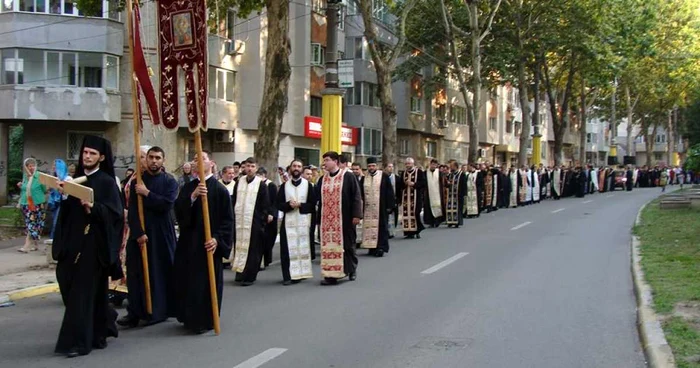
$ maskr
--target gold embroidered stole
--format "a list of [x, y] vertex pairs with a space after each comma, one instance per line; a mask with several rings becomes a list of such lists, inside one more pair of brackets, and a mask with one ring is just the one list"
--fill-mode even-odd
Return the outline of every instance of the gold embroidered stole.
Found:
[[[301, 214], [298, 208], [284, 214], [285, 231], [290, 264], [289, 269], [290, 275], [292, 280], [308, 279], [313, 277], [310, 249], [310, 236], [311, 214]], [[309, 182], [302, 178], [299, 185], [295, 186], [289, 181], [284, 184], [285, 197], [286, 203], [293, 200], [300, 203], [306, 203], [309, 189]]]
[[473, 172], [468, 174], [467, 179], [467, 193], [465, 203], [465, 211], [468, 216], [479, 215], [478, 204], [478, 198], [476, 181], [477, 177], [477, 172]]
[[378, 242], [379, 231], [381, 182], [383, 178], [381, 169], [376, 171], [375, 175], [366, 175], [364, 178], [364, 190], [365, 198], [361, 248], [366, 249], [373, 249], [377, 248]]
[[442, 195], [440, 192], [440, 173], [438, 169], [433, 170], [435, 171], [427, 170], [426, 174], [428, 190], [431, 212], [435, 218], [441, 217], [443, 215], [442, 210]]
[[345, 276], [344, 267], [344, 260], [342, 212], [342, 192], [345, 170], [340, 170], [338, 174], [334, 176], [328, 174], [324, 175], [322, 180], [321, 199], [322, 203], [321, 212], [320, 235], [321, 243], [321, 261], [322, 277], [327, 278], [341, 278]]
[[516, 171], [513, 171], [515, 172], [509, 174], [509, 175], [511, 182], [511, 190], [510, 194], [509, 207], [517, 207], [518, 198], [518, 194], [517, 189], [518, 189], [517, 182], [518, 175]]
[[245, 177], [240, 180], [238, 186], [236, 194], [236, 203], [234, 208], [236, 236], [235, 240], [234, 257], [232, 268], [235, 272], [242, 273], [246, 266], [251, 238], [252, 225], [257, 198], [257, 195], [261, 185], [261, 179], [256, 176], [252, 182], [248, 183]]
[[485, 177], [484, 183], [485, 185], [485, 193], [483, 202], [485, 207], [489, 207], [492, 205], [493, 185], [493, 176], [492, 172], [488, 171]]
[[418, 178], [418, 169], [414, 169], [412, 172], [404, 171], [403, 176], [403, 180], [404, 184], [409, 181], [414, 182], [414, 187], [405, 186], [402, 191], [402, 201], [401, 205], [402, 211], [402, 225], [404, 231], [414, 232], [418, 229], [416, 216], [416, 206], [417, 194], [415, 188], [415, 184]]
[[448, 175], [448, 184], [449, 182], [448, 193], [446, 203], [446, 221], [448, 225], [454, 225], [458, 224], [459, 220], [459, 215], [460, 211], [459, 204], [459, 186], [461, 177], [463, 173], [460, 171], [455, 172], [450, 172]]

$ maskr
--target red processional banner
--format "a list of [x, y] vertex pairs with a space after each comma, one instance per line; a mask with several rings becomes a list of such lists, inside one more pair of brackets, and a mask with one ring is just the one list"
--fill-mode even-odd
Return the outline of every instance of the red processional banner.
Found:
[[186, 114], [190, 131], [194, 132], [198, 129], [207, 130], [207, 74], [208, 70], [207, 49], [206, 0], [158, 0], [158, 7], [161, 84], [160, 91], [162, 120], [167, 129], [177, 129], [179, 113], [179, 69], [183, 72], [185, 81], [184, 92], [186, 107]]

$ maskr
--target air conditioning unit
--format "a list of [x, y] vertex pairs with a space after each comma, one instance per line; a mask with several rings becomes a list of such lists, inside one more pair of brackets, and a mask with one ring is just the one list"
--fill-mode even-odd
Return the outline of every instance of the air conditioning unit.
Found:
[[233, 143], [234, 141], [234, 132], [232, 131], [220, 131], [215, 133], [215, 142], [218, 143]]
[[437, 121], [439, 129], [440, 128], [447, 128], [448, 124], [447, 120], [445, 119], [438, 119]]
[[238, 40], [229, 40], [226, 42], [227, 48], [227, 54], [235, 56], [236, 55], [241, 55], [245, 53], [246, 44], [244, 41]]

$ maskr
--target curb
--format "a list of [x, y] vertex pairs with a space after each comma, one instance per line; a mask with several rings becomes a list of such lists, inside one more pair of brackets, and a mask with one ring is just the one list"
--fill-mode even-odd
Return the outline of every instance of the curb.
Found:
[[[661, 324], [660, 319], [653, 309], [653, 298], [650, 285], [645, 281], [645, 277], [641, 265], [641, 258], [639, 250], [640, 242], [637, 236], [632, 235], [631, 243], [632, 259], [631, 269], [633, 278], [634, 290], [637, 302], [637, 323], [643, 350], [647, 359], [648, 366], [652, 368], [675, 368], [676, 366], [674, 357], [671, 348], [666, 339]], [[641, 224], [641, 214], [648, 204], [644, 204], [638, 212], [635, 223], [635, 227]]]
[[4, 294], [0, 294], [0, 304], [4, 303], [17, 301], [22, 299], [34, 297], [57, 292], [59, 291], [59, 287], [57, 283], [50, 283], [48, 284], [30, 287], [13, 291]]

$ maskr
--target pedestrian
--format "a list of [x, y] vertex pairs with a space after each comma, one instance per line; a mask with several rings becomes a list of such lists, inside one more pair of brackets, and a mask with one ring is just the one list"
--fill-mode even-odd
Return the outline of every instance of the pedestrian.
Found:
[[669, 175], [665, 169], [661, 169], [658, 175], [659, 177], [658, 181], [658, 185], [662, 188], [661, 192], [665, 192], [666, 186], [668, 182]]
[[315, 179], [313, 175], [313, 169], [315, 166], [311, 165], [304, 168], [303, 172], [302, 177], [308, 181], [311, 188], [314, 194], [314, 205], [313, 203], [314, 210], [311, 214], [310, 234], [311, 260], [315, 260], [316, 256], [316, 244], [319, 244], [320, 241], [319, 236], [319, 231], [317, 231], [317, 218], [316, 220], [317, 212], [317, 198], [315, 195], [316, 191], [315, 186]]
[[[50, 239], [54, 238], [56, 224], [60, 210], [60, 207], [63, 197], [57, 189], [50, 189], [48, 202], [47, 206], [47, 210], [52, 212], [52, 226], [50, 234]], [[69, 181], [73, 179], [68, 174], [67, 165], [62, 159], [55, 159], [52, 169], [52, 174], [61, 181]]]
[[365, 249], [369, 249], [369, 255], [380, 257], [389, 252], [389, 216], [395, 206], [395, 195], [388, 175], [382, 171], [378, 170], [377, 159], [370, 156], [367, 160], [367, 175], [363, 176], [360, 181], [360, 186], [364, 208], [362, 226], [363, 226], [362, 233], [361, 248]]
[[278, 210], [276, 202], [278, 191], [278, 187], [275, 183], [268, 179], [268, 171], [263, 167], [257, 168], [257, 174], [262, 180], [265, 185], [268, 192], [268, 198], [269, 208], [267, 212], [272, 218], [267, 217], [269, 221], [265, 224], [265, 240], [262, 251], [263, 262], [261, 268], [263, 270], [271, 264], [273, 256], [273, 250], [278, 234]]
[[[55, 352], [70, 357], [89, 354], [93, 348], [104, 349], [107, 345], [107, 338], [119, 336], [115, 322], [117, 314], [108, 303], [108, 278], [117, 260], [123, 225], [123, 210], [118, 187], [115, 177], [112, 151], [110, 142], [100, 137], [89, 135], [85, 135], [80, 150], [81, 158], [75, 172], [79, 177], [86, 176], [88, 181], [83, 185], [93, 189], [94, 203], [69, 196], [62, 203], [52, 248], [53, 259], [57, 261], [56, 276], [65, 308], [64, 314]], [[59, 192], [63, 195], [62, 182], [58, 182]]]
[[184, 163], [182, 166], [182, 174], [178, 180], [179, 187], [182, 188], [184, 185], [189, 183], [194, 177], [192, 170], [191, 163], [187, 162], [189, 163]]
[[404, 237], [412, 239], [414, 238], [421, 239], [420, 233], [425, 228], [419, 214], [423, 208], [423, 196], [426, 185], [424, 180], [426, 176], [421, 170], [416, 168], [414, 159], [409, 156], [404, 163], [406, 170], [399, 177], [397, 184], [398, 201], [401, 205], [402, 223]]
[[24, 218], [26, 233], [24, 245], [18, 249], [19, 252], [26, 253], [37, 250], [42, 231], [45, 223], [47, 196], [48, 188], [42, 184], [39, 178], [39, 172], [37, 169], [37, 164], [35, 158], [26, 158], [23, 164], [23, 180], [17, 184], [21, 191], [19, 205]]
[[428, 170], [424, 172], [426, 187], [425, 200], [423, 212], [425, 224], [433, 228], [439, 227], [441, 223], [445, 220], [446, 212], [445, 184], [446, 176], [438, 169], [439, 165], [438, 160], [432, 159]]
[[681, 191], [682, 190], [685, 183], [686, 174], [685, 173], [682, 169], [680, 169], [677, 175], [677, 179], [680, 186]]
[[348, 276], [351, 281], [356, 280], [357, 257], [355, 251], [356, 237], [356, 228], [362, 217], [362, 206], [361, 191], [357, 180], [352, 173], [340, 168], [340, 155], [334, 151], [330, 151], [323, 154], [324, 169], [328, 172], [320, 178], [316, 187], [316, 195], [319, 200], [318, 207], [321, 247], [321, 267], [323, 280], [322, 285], [336, 285], [338, 280]]
[[[143, 184], [137, 184], [136, 180], [130, 180], [130, 193], [139, 195], [130, 195], [129, 202], [128, 224], [130, 232], [126, 253], [128, 300], [127, 315], [116, 322], [121, 326], [136, 327], [140, 321], [145, 321], [150, 325], [165, 321], [174, 311], [172, 271], [176, 246], [176, 237], [173, 219], [170, 215], [177, 197], [179, 188], [177, 181], [160, 169], [165, 164], [165, 153], [162, 148], [155, 146], [146, 151], [147, 169], [142, 175]], [[146, 307], [146, 299], [141, 249], [144, 245], [147, 251], [152, 305], [152, 313], [148, 313]], [[145, 229], [141, 225], [141, 220], [137, 204], [140, 195], [143, 202], [143, 217]]]
[[[175, 209], [180, 232], [174, 259], [174, 279], [176, 287], [176, 315], [179, 322], [183, 323], [185, 328], [197, 334], [201, 334], [214, 329], [207, 261], [207, 251], [213, 254], [214, 273], [219, 313], [221, 309], [223, 294], [223, 268], [222, 259], [229, 257], [233, 235], [233, 216], [231, 199], [225, 187], [217, 181], [212, 172], [211, 154], [207, 151], [202, 151], [202, 159], [204, 167], [204, 180], [195, 179], [186, 184], [181, 190], [175, 204]], [[207, 197], [212, 240], [206, 241], [205, 236], [202, 201], [203, 196]]]
[[508, 197], [507, 208], [513, 208], [517, 207], [518, 203], [518, 180], [519, 176], [515, 167], [511, 165], [507, 176], [508, 180]]
[[633, 172], [631, 166], [628, 165], [626, 172], [625, 170], [625, 175], [626, 181], [625, 183], [626, 191], [632, 191], [633, 189], [634, 184], [633, 179]]
[[261, 177], [257, 176], [257, 164], [254, 158], [250, 157], [243, 164], [246, 174], [237, 182], [232, 199], [232, 204], [234, 212], [234, 250], [232, 268], [236, 275], [235, 281], [242, 286], [250, 286], [255, 282], [259, 271], [262, 258], [266, 246], [265, 229], [266, 225], [272, 222], [273, 216], [270, 212], [270, 208], [268, 187]]
[[479, 212], [478, 190], [477, 183], [478, 173], [474, 165], [468, 165], [467, 168], [468, 172], [466, 174], [466, 190], [464, 207], [463, 212], [463, 216], [470, 218], [479, 217], [480, 213]]
[[239, 177], [242, 176], [241, 169], [241, 163], [237, 161], [236, 161], [232, 164], [233, 176], [233, 181], [238, 181]]
[[125, 174], [124, 179], [121, 180], [120, 185], [123, 193], [123, 191], [129, 179], [131, 178], [135, 171], [131, 168], [127, 168], [125, 172]]
[[68, 165], [68, 176], [75, 178], [75, 174], [77, 169], [77, 166], [76, 165], [71, 163], [72, 164]]
[[313, 214], [316, 209], [316, 199], [314, 187], [304, 176], [310, 177], [311, 169], [303, 169], [306, 174], [302, 176], [302, 161], [295, 160], [290, 163], [291, 176], [290, 180], [282, 184], [278, 191], [276, 201], [280, 210], [283, 214], [280, 232], [280, 254], [283, 279], [283, 286], [295, 284], [304, 279], [313, 278], [312, 265], [311, 261], [314, 249], [313, 245], [314, 239], [313, 222], [314, 218]]
[[221, 174], [221, 178], [219, 181], [228, 191], [230, 195], [233, 195], [233, 191], [236, 183], [236, 175], [235, 170], [233, 166], [223, 166]]
[[395, 230], [398, 224], [398, 212], [396, 200], [396, 190], [397, 176], [394, 172], [394, 163], [388, 163], [385, 168], [384, 172], [385, 171], [389, 177], [392, 188], [394, 199], [394, 208], [392, 209], [392, 213], [389, 218], [389, 239], [395, 238]]
[[446, 186], [447, 193], [446, 200], [446, 222], [448, 227], [453, 227], [457, 228], [463, 224], [463, 216], [465, 205], [464, 201], [467, 195], [467, 174], [462, 172], [459, 168], [459, 165], [454, 159], [449, 162], [450, 171], [447, 175]]

